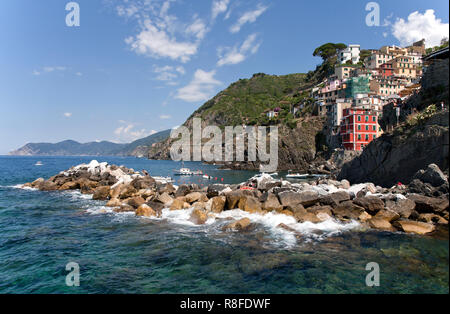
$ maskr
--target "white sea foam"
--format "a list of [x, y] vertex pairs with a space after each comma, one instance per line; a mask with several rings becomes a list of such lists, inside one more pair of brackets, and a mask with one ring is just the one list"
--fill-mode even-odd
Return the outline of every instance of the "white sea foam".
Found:
[[23, 184], [16, 184], [18, 185], [7, 186], [3, 186], [5, 187], [17, 189], [28, 190], [33, 191], [37, 191], [38, 189], [36, 188], [24, 186]]

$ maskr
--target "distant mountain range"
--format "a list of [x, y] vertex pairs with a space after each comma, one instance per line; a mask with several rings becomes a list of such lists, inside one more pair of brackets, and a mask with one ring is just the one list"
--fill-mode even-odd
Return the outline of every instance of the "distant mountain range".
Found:
[[128, 144], [119, 144], [106, 141], [97, 142], [81, 143], [72, 140], [68, 140], [53, 144], [54, 143], [29, 143], [22, 147], [9, 153], [9, 155], [20, 156], [133, 156], [144, 157], [148, 155], [148, 152], [152, 145], [162, 141], [169, 137], [171, 130], [166, 130], [135, 141]]

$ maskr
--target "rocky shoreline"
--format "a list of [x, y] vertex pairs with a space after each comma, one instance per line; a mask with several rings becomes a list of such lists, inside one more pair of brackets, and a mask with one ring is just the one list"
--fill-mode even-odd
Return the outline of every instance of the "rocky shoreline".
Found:
[[[215, 184], [202, 188], [195, 184], [175, 186], [170, 183], [158, 182], [145, 171], [140, 172], [121, 166], [110, 165], [93, 160], [88, 164], [83, 164], [73, 167], [46, 180], [42, 178], [23, 185], [24, 188], [33, 188], [45, 191], [57, 191], [78, 190], [84, 194], [91, 194], [94, 200], [102, 200], [116, 212], [131, 212], [138, 216], [151, 217], [161, 217], [163, 209], [178, 210], [191, 210], [189, 221], [200, 226], [210, 218], [229, 210], [239, 209], [248, 213], [264, 215], [273, 212], [292, 217], [296, 222], [317, 224], [332, 219], [344, 223], [357, 222], [364, 227], [386, 231], [422, 234], [432, 234], [440, 230], [448, 232], [449, 204], [448, 192], [449, 188], [448, 179], [436, 165], [430, 165], [427, 169], [419, 171], [408, 186], [399, 184], [388, 189], [369, 183], [352, 185], [346, 180], [323, 179], [308, 183], [292, 183], [282, 180], [275, 180], [268, 175], [263, 174], [250, 179], [245, 183], [233, 185]], [[248, 217], [231, 221], [222, 228], [224, 232], [236, 230], [242, 231], [250, 230], [253, 223]], [[281, 223], [278, 227], [288, 231], [299, 233], [289, 226]]]

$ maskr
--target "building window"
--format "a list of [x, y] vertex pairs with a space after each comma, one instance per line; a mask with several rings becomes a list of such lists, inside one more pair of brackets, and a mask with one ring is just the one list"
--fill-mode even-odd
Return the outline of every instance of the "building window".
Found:
[[358, 121], [361, 121], [361, 116], [358, 116]]
[[376, 126], [373, 126], [373, 131], [376, 131]]
[[358, 125], [358, 130], [361, 130], [361, 125]]
[[369, 139], [369, 135], [366, 135], [365, 138], [366, 141], [370, 140]]
[[361, 140], [361, 135], [358, 135], [358, 140]]
[[369, 129], [369, 126], [367, 124], [366, 126], [366, 131], [370, 130]]

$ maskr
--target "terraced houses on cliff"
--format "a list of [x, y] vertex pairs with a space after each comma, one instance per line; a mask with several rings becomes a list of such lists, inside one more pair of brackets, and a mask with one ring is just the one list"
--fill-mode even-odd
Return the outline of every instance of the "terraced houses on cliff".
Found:
[[361, 150], [373, 140], [382, 134], [378, 121], [384, 105], [400, 99], [404, 99], [417, 90], [422, 73], [422, 58], [425, 53], [425, 47], [423, 39], [409, 47], [385, 46], [377, 50], [365, 50], [363, 55], [367, 56], [362, 60], [360, 45], [351, 45], [337, 53], [337, 63], [333, 75], [329, 76], [314, 93], [318, 115], [328, 115], [334, 135], [340, 136], [343, 148], [351, 150]]

